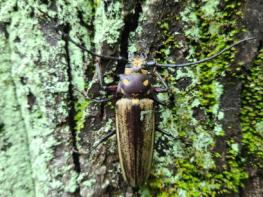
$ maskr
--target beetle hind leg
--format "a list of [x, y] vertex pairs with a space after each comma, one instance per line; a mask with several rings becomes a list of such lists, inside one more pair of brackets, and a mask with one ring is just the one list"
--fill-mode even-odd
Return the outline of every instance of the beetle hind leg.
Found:
[[108, 132], [106, 135], [94, 143], [93, 147], [91, 148], [94, 149], [95, 149], [101, 144], [107, 140], [112, 136], [117, 133], [116, 132], [115, 130], [112, 131]]
[[171, 138], [175, 140], [177, 139], [177, 138], [173, 136], [173, 135], [166, 132], [158, 128], [156, 128], [156, 132], [157, 131], [165, 136], [169, 138]]

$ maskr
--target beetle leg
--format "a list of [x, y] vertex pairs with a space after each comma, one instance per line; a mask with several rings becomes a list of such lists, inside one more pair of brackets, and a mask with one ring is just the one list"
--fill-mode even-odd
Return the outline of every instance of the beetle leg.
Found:
[[159, 100], [158, 97], [154, 94], [151, 95], [153, 100], [158, 104], [160, 105], [167, 106], [167, 103], [165, 103], [161, 101], [160, 102], [160, 98]]
[[104, 136], [104, 137], [99, 140], [95, 142], [92, 148], [92, 149], [96, 149], [100, 144], [104, 142], [109, 138], [115, 134], [116, 134], [116, 131], [114, 130], [109, 132]]
[[167, 92], [168, 90], [168, 86], [165, 82], [164, 80], [159, 73], [155, 70], [154, 69], [153, 73], [161, 82], [163, 86], [164, 87], [158, 87], [154, 88], [154, 91], [157, 93]]
[[109, 98], [91, 98], [89, 97], [87, 92], [85, 91], [81, 91], [75, 88], [73, 89], [78, 92], [85, 98], [92, 101], [92, 102], [99, 103], [107, 102], [113, 99], [115, 97]]
[[[93, 144], [95, 145], [92, 146], [92, 150], [91, 151], [97, 148], [100, 144], [104, 142], [109, 138], [115, 134], [116, 134], [116, 131], [115, 130], [113, 131], [108, 132], [105, 136]], [[91, 153], [80, 149], [76, 149], [74, 147], [72, 151], [75, 153], [82, 155], [87, 155]]]
[[[104, 75], [102, 71], [101, 66], [99, 62], [99, 60], [96, 60], [95, 66], [96, 68], [96, 74], [98, 77], [100, 85], [103, 90], [106, 90], [107, 89], [107, 85], [106, 87], [104, 80]], [[107, 69], [110, 64], [112, 64], [112, 60], [109, 60], [105, 67]]]
[[118, 86], [116, 85], [112, 85], [104, 87], [104, 91], [105, 90], [110, 93], [117, 93], [117, 90]]
[[96, 73], [98, 77], [101, 87], [105, 86], [104, 85], [103, 77], [102, 74], [100, 66], [98, 62], [96, 62], [95, 65], [96, 69]]
[[157, 131], [166, 136], [170, 138], [173, 138], [175, 141], [177, 138], [170, 134], [162, 130], [157, 127], [156, 130]]
[[83, 150], [78, 149], [78, 150], [74, 148], [73, 151], [73, 152], [78, 154], [81, 155], [87, 155], [91, 153]]
[[99, 98], [91, 99], [91, 101], [98, 103], [102, 103], [107, 102], [113, 99], [113, 97], [111, 98], [105, 98], [107, 99]]
[[[114, 131], [111, 131], [107, 133], [104, 137], [97, 141], [96, 141], [92, 147], [92, 150], [91, 151], [97, 148], [100, 144], [104, 142], [109, 138], [115, 134], [116, 134], [116, 133], [115, 129]], [[73, 149], [73, 153], [74, 152], [81, 155], [87, 155], [91, 153], [83, 150], [81, 150]]]

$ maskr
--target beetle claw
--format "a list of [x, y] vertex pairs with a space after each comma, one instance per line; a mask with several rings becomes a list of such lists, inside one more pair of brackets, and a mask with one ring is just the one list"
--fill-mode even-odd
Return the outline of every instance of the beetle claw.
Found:
[[92, 149], [96, 149], [101, 143], [105, 142], [105, 141], [116, 133], [115, 129], [114, 131], [111, 131], [107, 133], [104, 137], [95, 142], [93, 146], [92, 145]]

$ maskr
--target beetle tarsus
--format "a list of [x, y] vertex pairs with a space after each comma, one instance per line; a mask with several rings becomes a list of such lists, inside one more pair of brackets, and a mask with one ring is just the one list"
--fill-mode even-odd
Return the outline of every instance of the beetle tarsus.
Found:
[[105, 136], [96, 142], [94, 144], [92, 147], [92, 149], [95, 149], [101, 144], [107, 140], [112, 136], [117, 133], [116, 132], [115, 130], [112, 131], [108, 132]]

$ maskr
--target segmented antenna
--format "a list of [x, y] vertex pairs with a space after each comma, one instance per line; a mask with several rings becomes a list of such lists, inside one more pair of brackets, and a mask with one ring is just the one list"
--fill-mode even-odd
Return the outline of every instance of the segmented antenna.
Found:
[[189, 62], [178, 64], [161, 64], [157, 63], [149, 62], [148, 66], [152, 66], [165, 67], [181, 67], [194, 65], [206, 62], [211, 60], [217, 57], [226, 51], [240, 44], [241, 43], [252, 40], [256, 39], [256, 37], [252, 37], [248, 38], [245, 38], [225, 48], [219, 52], [214, 55], [210, 57], [193, 62]]
[[[58, 32], [61, 36], [65, 38], [70, 42], [74, 44], [76, 46], [89, 54], [93, 56], [99, 57], [103, 59], [106, 59], [118, 61], [128, 62], [128, 59], [125, 58], [120, 56], [121, 57], [107, 56], [97, 54], [94, 52], [90, 50], [89, 50], [79, 43], [75, 41], [67, 34], [61, 31], [58, 31]], [[50, 16], [46, 13], [38, 8], [36, 8], [37, 10], [43, 14], [43, 15], [52, 20], [56, 20], [54, 18]], [[55, 39], [57, 39], [56, 37]]]
[[99, 57], [103, 59], [106, 59], [118, 61], [128, 62], [129, 61], [125, 58], [120, 56], [120, 57], [107, 56], [101, 55], [95, 53], [90, 50], [87, 49], [83, 46], [75, 41], [71, 38], [70, 37], [70, 36], [66, 34], [61, 32], [62, 34], [62, 36], [66, 37], [66, 39], [81, 49], [86, 52], [93, 56]]

